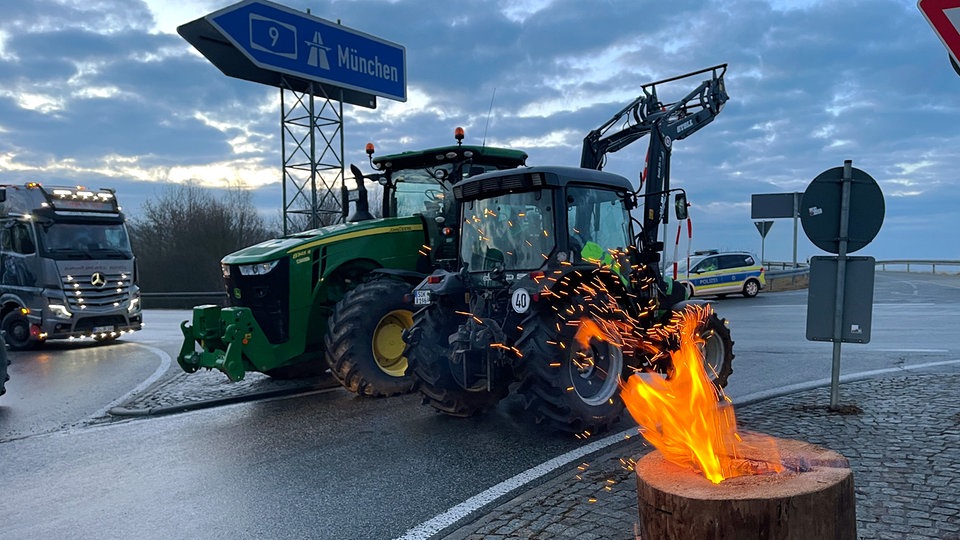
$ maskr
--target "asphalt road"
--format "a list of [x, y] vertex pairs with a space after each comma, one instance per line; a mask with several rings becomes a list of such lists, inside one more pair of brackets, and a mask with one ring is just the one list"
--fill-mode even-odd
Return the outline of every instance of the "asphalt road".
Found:
[[[7, 394], [0, 399], [0, 486], [0, 537], [195, 538], [230, 537], [313, 538], [393, 538], [494, 485], [580, 446], [585, 442], [537, 430], [511, 418], [517, 402], [509, 400], [483, 418], [459, 420], [436, 415], [414, 395], [380, 400], [360, 399], [340, 389], [286, 399], [249, 402], [174, 415], [103, 421], [102, 412], [148, 379], [162, 377], [179, 347], [179, 330], [174, 323], [184, 312], [148, 312], [146, 330], [108, 347], [62, 345], [37, 353], [16, 353]], [[960, 360], [957, 320], [960, 315], [960, 278], [922, 274], [878, 273], [870, 344], [843, 344], [843, 373], [851, 373]], [[806, 291], [761, 294], [755, 299], [728, 298], [716, 303], [717, 312], [731, 321], [737, 357], [728, 393], [734, 400], [791, 385], [829, 379], [833, 345], [805, 340]]]

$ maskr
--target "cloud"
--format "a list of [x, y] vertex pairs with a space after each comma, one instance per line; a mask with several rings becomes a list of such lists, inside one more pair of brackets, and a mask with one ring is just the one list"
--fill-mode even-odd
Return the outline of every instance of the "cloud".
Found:
[[[442, 2], [357, 0], [320, 3], [290, 0], [285, 5], [406, 46], [409, 99], [404, 103], [381, 99], [376, 110], [344, 106], [344, 161], [365, 164], [364, 143], [374, 141], [380, 154], [451, 144], [453, 127], [466, 127], [468, 142], [512, 146], [527, 150], [532, 164], [578, 165], [582, 138], [638, 95], [644, 83], [727, 62], [726, 80], [730, 101], [715, 122], [673, 146], [672, 184], [688, 190], [703, 247], [759, 249], [747, 207], [752, 193], [802, 191], [819, 172], [850, 160], [877, 178], [887, 199], [887, 223], [872, 248], [891, 257], [930, 256], [943, 250], [936, 243], [917, 240], [960, 225], [954, 212], [936, 210], [959, 204], [960, 108], [956, 98], [957, 78], [940, 43], [911, 0], [830, 2], [811, 0], [677, 0], [670, 2], [543, 0], [489, 0], [451, 6]], [[34, 0], [9, 3], [0, 22], [0, 181], [108, 182], [136, 203], [162, 183], [192, 181], [212, 186], [241, 181], [257, 192], [259, 206], [278, 208], [282, 158], [279, 90], [224, 76], [174, 32], [176, 27], [224, 6], [214, 1]], [[609, 157], [605, 170], [638, 179], [647, 145], [641, 141]], [[792, 227], [777, 225], [766, 240], [766, 255], [782, 258], [792, 252]], [[663, 101], [680, 98], [697, 80], [661, 86]], [[910, 236], [896, 231], [909, 225]]]

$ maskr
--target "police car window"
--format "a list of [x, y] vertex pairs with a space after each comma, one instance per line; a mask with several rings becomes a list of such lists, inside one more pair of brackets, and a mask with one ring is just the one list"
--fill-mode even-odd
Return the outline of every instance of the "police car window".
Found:
[[704, 272], [713, 271], [718, 269], [718, 257], [708, 257], [698, 264], [694, 271]]

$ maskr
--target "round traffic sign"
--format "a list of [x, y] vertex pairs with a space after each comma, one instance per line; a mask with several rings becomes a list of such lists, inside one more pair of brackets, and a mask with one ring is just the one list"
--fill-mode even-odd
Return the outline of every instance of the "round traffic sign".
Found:
[[[843, 167], [836, 167], [827, 170], [816, 177], [807, 188], [801, 200], [800, 211], [800, 218], [805, 234], [817, 247], [831, 253], [838, 254], [840, 246], [840, 231], [843, 182]], [[867, 173], [857, 168], [851, 168], [851, 175], [848, 217], [847, 244], [847, 253], [855, 252], [870, 243], [877, 235], [883, 222], [885, 210], [883, 195], [877, 182]]]

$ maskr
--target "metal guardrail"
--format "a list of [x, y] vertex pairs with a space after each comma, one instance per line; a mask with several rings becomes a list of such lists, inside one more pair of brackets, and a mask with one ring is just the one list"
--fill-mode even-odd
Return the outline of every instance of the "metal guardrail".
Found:
[[[960, 260], [926, 259], [892, 259], [890, 260], [880, 260], [876, 261], [876, 266], [878, 270], [885, 271], [889, 270], [893, 271], [899, 269], [896, 267], [903, 267], [907, 272], [916, 271], [925, 271], [931, 273], [937, 273], [937, 267], [958, 267], [955, 271], [946, 273], [960, 273]], [[762, 264], [769, 271], [776, 269], [787, 270], [807, 269], [810, 266], [805, 262], [798, 262], [796, 269], [792, 262], [767, 261]], [[925, 270], [916, 270], [918, 267], [927, 269]]]
[[213, 304], [223, 307], [227, 306], [227, 292], [141, 292], [141, 299], [144, 308], [153, 309], [189, 309], [196, 305], [207, 304]]
[[937, 265], [942, 267], [949, 266], [958, 267], [950, 274], [956, 274], [960, 273], [960, 260], [926, 260], [918, 259], [910, 260], [904, 259], [902, 260], [885, 260], [876, 262], [877, 267], [881, 270], [886, 271], [888, 266], [903, 266], [907, 272], [911, 272], [911, 264], [914, 268], [919, 267], [930, 267], [930, 273], [937, 273]]
[[[222, 306], [227, 306], [227, 292], [177, 292], [141, 293], [145, 307], [157, 309], [187, 309], [200, 304], [214, 304]], [[956, 267], [956, 271], [947, 273], [954, 274], [960, 274], [960, 260], [906, 259], [876, 260], [876, 266], [878, 270], [885, 271], [892, 267], [904, 267], [907, 272], [916, 271], [917, 268], [927, 268], [929, 273], [937, 273], [937, 267]], [[762, 264], [768, 270], [768, 280], [779, 278], [789, 278], [791, 284], [797, 285], [798, 277], [808, 273], [809, 265], [805, 262], [798, 262], [796, 269], [792, 262], [767, 261]]]

